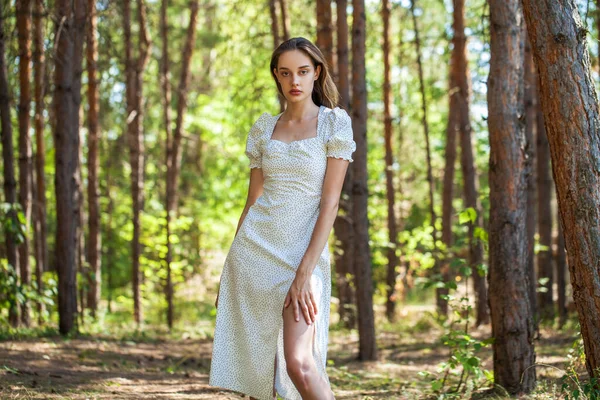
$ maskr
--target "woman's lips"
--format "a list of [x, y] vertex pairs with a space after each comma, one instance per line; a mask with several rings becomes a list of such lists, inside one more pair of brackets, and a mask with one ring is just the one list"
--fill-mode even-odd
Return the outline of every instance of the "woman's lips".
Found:
[[292, 95], [299, 95], [303, 92], [299, 90], [291, 90], [289, 93]]

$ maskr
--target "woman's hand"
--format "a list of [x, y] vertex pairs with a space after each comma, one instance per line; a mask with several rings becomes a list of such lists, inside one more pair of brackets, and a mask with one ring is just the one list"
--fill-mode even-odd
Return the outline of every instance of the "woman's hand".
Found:
[[298, 315], [301, 310], [308, 325], [310, 325], [315, 321], [317, 312], [317, 305], [311, 287], [309, 278], [304, 278], [296, 274], [296, 277], [292, 283], [284, 302], [284, 308], [287, 308], [291, 304], [293, 305], [295, 320], [298, 322], [300, 318]]

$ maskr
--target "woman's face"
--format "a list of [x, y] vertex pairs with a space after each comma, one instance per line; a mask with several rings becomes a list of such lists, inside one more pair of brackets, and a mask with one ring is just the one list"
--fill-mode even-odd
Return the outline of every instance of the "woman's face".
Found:
[[320, 72], [320, 65], [315, 69], [311, 59], [303, 52], [299, 50], [291, 50], [283, 53], [279, 56], [277, 68], [273, 71], [276, 77], [281, 86], [284, 96], [288, 102], [301, 102], [311, 97], [315, 81], [318, 77]]

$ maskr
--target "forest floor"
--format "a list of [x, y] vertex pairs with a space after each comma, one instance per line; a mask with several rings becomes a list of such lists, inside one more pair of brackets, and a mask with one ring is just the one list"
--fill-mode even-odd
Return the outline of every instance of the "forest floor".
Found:
[[[120, 337], [97, 334], [65, 338], [55, 336], [5, 338], [0, 341], [0, 399], [240, 399], [244, 396], [207, 385], [212, 346], [210, 338]], [[448, 398], [439, 396], [427, 397], [430, 392], [430, 380], [422, 376], [425, 371], [438, 375], [438, 366], [449, 358], [449, 350], [440, 343], [441, 329], [424, 316], [427, 312], [416, 308], [411, 316], [412, 322], [378, 328], [379, 359], [372, 362], [357, 362], [358, 337], [356, 331], [340, 330], [334, 327], [330, 332], [328, 371], [336, 399], [397, 399]], [[536, 343], [536, 362], [545, 365], [536, 367], [538, 387], [534, 393], [520, 398], [535, 399], [560, 399], [560, 379], [566, 372], [569, 350], [578, 338], [574, 329], [558, 331], [544, 327]], [[477, 352], [482, 368], [492, 369], [492, 349], [488, 346]], [[471, 336], [484, 339], [490, 336], [489, 326], [469, 332]], [[487, 398], [502, 398], [488, 395]]]

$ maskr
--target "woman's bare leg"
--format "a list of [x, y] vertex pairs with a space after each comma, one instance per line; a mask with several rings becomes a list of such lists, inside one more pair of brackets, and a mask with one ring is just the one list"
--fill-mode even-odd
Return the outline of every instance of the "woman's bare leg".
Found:
[[312, 348], [314, 331], [315, 327], [313, 323], [309, 327], [301, 312], [299, 321], [295, 321], [292, 304], [283, 310], [284, 330], [284, 354], [286, 362], [287, 371], [289, 376], [304, 400], [327, 400], [334, 399], [333, 394], [327, 383], [319, 374], [314, 361]]

